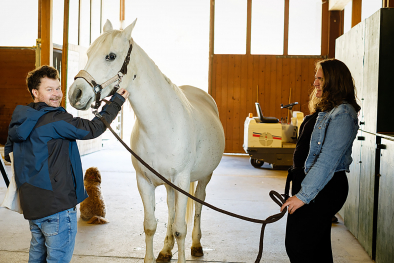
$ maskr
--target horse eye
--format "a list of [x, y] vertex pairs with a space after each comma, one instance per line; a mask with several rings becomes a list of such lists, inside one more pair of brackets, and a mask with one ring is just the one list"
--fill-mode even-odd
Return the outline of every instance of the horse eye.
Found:
[[109, 54], [105, 56], [107, 57], [105, 57], [106, 61], [111, 61], [115, 60], [116, 56], [116, 54], [112, 53]]

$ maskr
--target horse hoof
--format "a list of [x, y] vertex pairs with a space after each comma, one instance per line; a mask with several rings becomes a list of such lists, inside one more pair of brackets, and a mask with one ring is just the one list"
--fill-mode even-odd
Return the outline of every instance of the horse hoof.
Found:
[[191, 255], [195, 257], [202, 257], [204, 255], [202, 247], [192, 247], [191, 250]]
[[168, 254], [166, 255], [161, 252], [160, 252], [156, 260], [156, 262], [170, 262], [172, 257], [172, 254]]

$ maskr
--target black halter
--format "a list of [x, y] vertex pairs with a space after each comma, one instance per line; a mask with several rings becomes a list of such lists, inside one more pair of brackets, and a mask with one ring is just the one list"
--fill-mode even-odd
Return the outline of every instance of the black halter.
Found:
[[91, 109], [92, 108], [96, 110], [100, 107], [101, 103], [101, 99], [100, 101], [102, 91], [108, 86], [114, 82], [118, 82], [111, 91], [108, 96], [114, 95], [119, 88], [119, 84], [121, 83], [123, 76], [127, 74], [127, 68], [130, 61], [130, 54], [132, 50], [133, 44], [132, 39], [130, 39], [130, 46], [122, 66], [119, 72], [113, 77], [101, 84], [98, 84], [92, 76], [85, 70], [81, 70], [74, 78], [75, 81], [78, 78], [83, 78], [92, 87], [95, 94], [95, 103], [91, 105]]

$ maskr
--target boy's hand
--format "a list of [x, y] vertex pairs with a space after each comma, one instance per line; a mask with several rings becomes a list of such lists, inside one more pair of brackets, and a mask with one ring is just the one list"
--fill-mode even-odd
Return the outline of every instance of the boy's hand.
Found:
[[130, 95], [128, 91], [122, 88], [121, 87], [118, 91], [117, 89], [117, 93], [121, 94], [120, 95], [126, 99], [127, 99], [129, 95]]

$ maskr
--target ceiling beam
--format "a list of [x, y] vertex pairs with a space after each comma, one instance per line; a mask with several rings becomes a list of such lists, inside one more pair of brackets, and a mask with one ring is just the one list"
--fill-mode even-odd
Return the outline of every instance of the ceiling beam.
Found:
[[352, 12], [351, 23], [351, 27], [353, 27], [359, 23], [361, 22], [362, 14], [362, 0], [352, 0]]
[[125, 0], [120, 0], [120, 17], [119, 15], [120, 23], [120, 29], [124, 30], [123, 29], [123, 23], [125, 19]]
[[209, 42], [209, 60], [208, 79], [208, 92], [211, 96], [212, 94], [212, 90], [213, 84], [212, 85], [213, 66], [214, 44], [214, 23], [215, 15], [214, 17], [215, 11], [215, 0], [210, 0], [210, 19]]
[[52, 0], [41, 0], [41, 14], [40, 18], [41, 26], [40, 24], [41, 31], [40, 29], [41, 37], [41, 65], [48, 65], [53, 66], [53, 52], [52, 31], [52, 27], [53, 7]]
[[392, 7], [390, 8], [394, 7], [394, 0], [383, 0], [382, 5], [383, 8], [388, 8]]
[[286, 56], [288, 55], [288, 45], [289, 21], [289, 0], [285, 0], [284, 21], [284, 38], [283, 55]]
[[323, 0], [322, 1], [322, 18], [321, 37], [321, 55], [323, 56], [327, 56], [329, 53], [329, 17], [328, 2]]
[[246, 54], [249, 55], [251, 54], [251, 26], [252, 8], [252, 0], [247, 0], [247, 22], [246, 47]]
[[353, 0], [330, 0], [329, 3], [329, 11], [333, 11], [335, 10], [339, 11], [343, 10], [348, 3], [352, 1]]
[[68, 49], [69, 27], [69, 0], [64, 0], [64, 11], [63, 32], [63, 39], [62, 54], [61, 75], [61, 87], [63, 94], [63, 99], [61, 105], [61, 106], [65, 108], [66, 106], [67, 89], [68, 65]]

